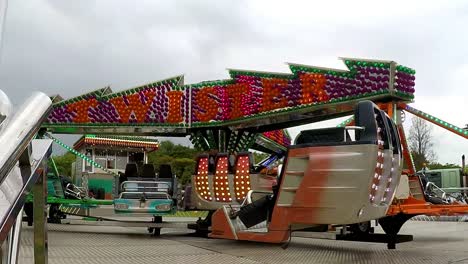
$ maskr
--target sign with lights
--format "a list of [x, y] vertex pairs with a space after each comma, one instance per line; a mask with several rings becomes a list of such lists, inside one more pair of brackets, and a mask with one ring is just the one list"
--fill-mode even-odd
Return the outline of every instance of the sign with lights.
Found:
[[387, 61], [368, 61], [353, 59], [344, 59], [348, 70], [337, 70], [293, 64], [289, 64], [292, 74], [286, 74], [233, 70], [229, 71], [231, 80], [210, 81], [189, 85], [183, 85], [183, 77], [181, 76], [145, 85], [117, 93], [112, 93], [108, 87], [71, 99], [57, 102], [48, 118], [48, 125], [73, 124], [104, 126], [141, 125], [179, 127], [198, 127], [218, 125], [245, 119], [259, 118], [284, 112], [289, 112], [315, 105], [327, 104], [387, 94], [401, 97], [409, 100], [413, 98], [415, 79], [415, 70]]

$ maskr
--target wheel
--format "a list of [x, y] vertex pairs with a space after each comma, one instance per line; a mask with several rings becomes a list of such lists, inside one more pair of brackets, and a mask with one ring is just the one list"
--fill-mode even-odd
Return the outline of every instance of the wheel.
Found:
[[153, 227], [148, 227], [148, 231], [151, 235], [153, 233], [154, 229]]

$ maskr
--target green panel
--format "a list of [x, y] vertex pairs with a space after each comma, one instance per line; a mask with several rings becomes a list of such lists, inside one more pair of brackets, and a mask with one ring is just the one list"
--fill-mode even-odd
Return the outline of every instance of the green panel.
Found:
[[112, 193], [113, 191], [113, 183], [114, 179], [94, 179], [90, 178], [88, 181], [88, 189], [95, 188], [104, 188], [106, 194], [107, 193]]

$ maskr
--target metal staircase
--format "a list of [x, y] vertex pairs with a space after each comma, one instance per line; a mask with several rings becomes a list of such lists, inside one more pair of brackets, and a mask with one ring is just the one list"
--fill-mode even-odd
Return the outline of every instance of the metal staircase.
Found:
[[415, 176], [409, 179], [409, 186], [411, 195], [416, 199], [425, 201], [424, 195], [419, 178]]

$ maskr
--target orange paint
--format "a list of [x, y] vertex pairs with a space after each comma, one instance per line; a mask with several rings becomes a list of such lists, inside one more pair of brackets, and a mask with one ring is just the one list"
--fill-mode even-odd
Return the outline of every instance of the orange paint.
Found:
[[[262, 106], [260, 112], [273, 110], [279, 108], [283, 108], [287, 106], [287, 98], [281, 95], [281, 90], [287, 87], [288, 81], [284, 79], [270, 79], [262, 78], [263, 90]], [[278, 101], [274, 101], [276, 97]]]
[[169, 111], [168, 115], [167, 122], [172, 123], [179, 123], [183, 121], [182, 111], [183, 107], [182, 104], [182, 100], [183, 92], [181, 91], [170, 91], [165, 94], [168, 96], [169, 100]]
[[202, 122], [207, 122], [214, 119], [216, 116], [218, 112], [218, 106], [219, 108], [217, 101], [209, 96], [210, 95], [216, 95], [215, 89], [212, 87], [208, 87], [198, 90], [198, 91], [195, 97], [195, 101], [196, 101], [198, 105], [202, 110], [196, 109], [194, 109], [194, 113], [197, 118]]
[[144, 104], [141, 102], [139, 93], [125, 96], [129, 102], [128, 106], [125, 102], [123, 96], [116, 97], [109, 100], [115, 107], [121, 119], [124, 123], [128, 123], [132, 112], [134, 113], [136, 118], [137, 122], [145, 122], [145, 115], [148, 111], [150, 107], [155, 95], [155, 91], [151, 90], [147, 90], [143, 92], [147, 99]]
[[93, 98], [94, 99], [84, 99], [80, 101], [70, 104], [67, 107], [68, 112], [73, 112], [74, 110], [77, 114], [77, 115], [74, 119], [75, 124], [76, 123], [86, 123], [90, 122], [89, 118], [88, 111], [90, 107], [95, 107], [99, 104], [97, 100]]
[[[284, 207], [278, 206], [278, 201], [273, 212], [272, 221], [270, 225], [270, 229], [281, 230], [287, 229], [292, 224], [317, 224], [316, 215], [317, 211], [315, 209], [320, 207], [321, 195], [320, 188], [309, 188], [315, 186], [321, 187], [326, 185], [328, 177], [327, 169], [331, 167], [327, 153], [331, 153], [335, 150], [331, 147], [315, 147], [311, 148], [305, 148], [291, 149], [288, 154], [288, 159], [296, 157], [302, 157], [307, 156], [313, 153], [322, 153], [310, 160], [299, 187], [297, 190], [291, 207]], [[284, 185], [286, 175], [283, 174], [280, 187]], [[286, 191], [280, 189], [278, 200], [280, 200], [282, 193]], [[289, 167], [288, 166], [287, 162], [284, 167], [285, 168]], [[320, 173], [316, 172], [318, 171], [323, 171]], [[314, 169], [317, 171], [310, 171]]]
[[229, 219], [226, 218], [223, 208], [219, 208], [212, 216], [212, 220], [211, 218], [212, 223], [213, 223], [211, 232], [209, 236], [210, 237], [215, 238], [234, 239], [235, 241], [236, 237], [234, 233], [235, 232], [231, 227], [229, 223]]
[[324, 89], [326, 82], [326, 77], [321, 74], [304, 73], [299, 75], [302, 91], [302, 97], [300, 100], [300, 104], [308, 104], [314, 102], [320, 102], [330, 100]]
[[420, 215], [422, 214], [431, 216], [448, 215], [448, 216], [455, 215], [460, 215], [468, 213], [468, 205], [458, 204], [442, 205], [444, 204], [433, 204], [413, 198], [414, 197], [410, 197], [406, 199], [401, 203], [391, 205], [386, 215], [396, 215], [401, 213], [405, 214]]
[[227, 90], [228, 92], [228, 96], [231, 103], [231, 107], [230, 118], [233, 119], [243, 117], [242, 108], [242, 98], [247, 96], [248, 89], [248, 85], [244, 83], [239, 83], [237, 84], [229, 85]]

